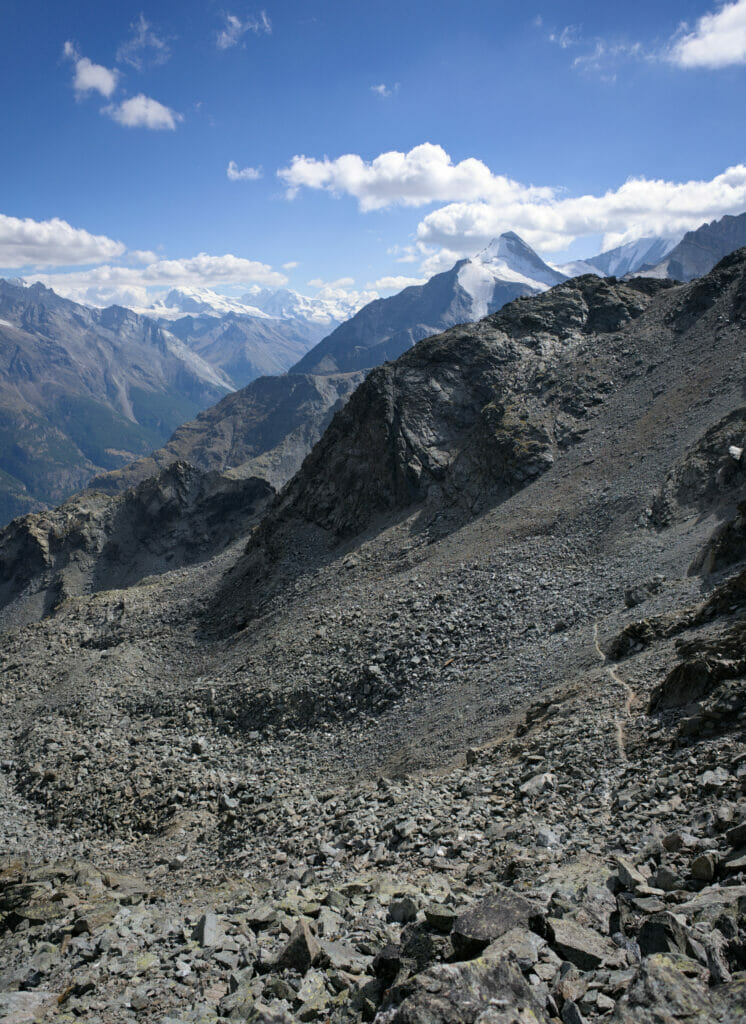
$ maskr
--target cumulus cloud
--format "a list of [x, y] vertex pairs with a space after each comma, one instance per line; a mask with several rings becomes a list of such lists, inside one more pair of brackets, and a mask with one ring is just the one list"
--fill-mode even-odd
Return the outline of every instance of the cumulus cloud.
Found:
[[387, 254], [395, 256], [398, 263], [412, 263], [417, 261], [420, 257], [420, 253], [417, 247], [413, 245], [407, 245], [403, 246], [395, 245], [387, 249]]
[[351, 287], [355, 282], [354, 278], [350, 277], [343, 277], [333, 281], [327, 282], [320, 278], [316, 278], [312, 279], [307, 282], [309, 286], [320, 289], [345, 289]]
[[331, 281], [325, 281], [320, 278], [315, 278], [306, 282], [311, 287], [318, 290], [315, 297], [333, 302], [339, 302], [347, 309], [352, 307], [358, 309], [379, 297], [378, 292], [373, 290], [369, 284], [363, 290], [358, 290], [353, 287], [355, 283], [354, 278], [348, 277], [344, 277]]
[[372, 92], [382, 98], [388, 98], [398, 91], [399, 87], [399, 83], [398, 82], [390, 86], [383, 83], [372, 85], [370, 88]]
[[604, 249], [650, 234], [671, 235], [698, 227], [702, 222], [730, 214], [738, 214], [746, 210], [746, 164], [732, 166], [712, 179], [675, 182], [658, 179], [631, 178], [618, 188], [601, 194], [571, 197], [555, 190], [548, 199], [511, 201], [500, 203], [482, 201], [452, 203], [428, 214], [417, 227], [417, 239], [420, 244], [443, 247], [461, 255], [476, 251], [505, 230], [514, 230], [537, 249], [550, 252], [564, 249], [577, 239], [602, 233]]
[[117, 258], [125, 252], [125, 247], [122, 243], [101, 235], [94, 235], [82, 229], [75, 228], [65, 221], [57, 218], [43, 221], [0, 215], [0, 267], [7, 269], [35, 266], [68, 266], [88, 264]]
[[266, 264], [229, 254], [218, 256], [201, 253], [194, 257], [170, 260], [159, 260], [142, 267], [103, 265], [84, 271], [25, 275], [28, 281], [40, 281], [60, 294], [76, 301], [98, 305], [108, 305], [114, 303], [144, 307], [152, 300], [153, 292], [179, 287], [208, 287], [218, 285], [234, 285], [245, 287], [257, 284], [269, 287], [281, 287], [287, 283], [287, 277]]
[[501, 175], [494, 175], [482, 161], [470, 158], [454, 164], [442, 146], [424, 143], [405, 153], [394, 151], [383, 153], [368, 163], [358, 154], [347, 154], [333, 160], [326, 157], [320, 160], [300, 155], [294, 156], [289, 166], [276, 172], [286, 186], [288, 198], [294, 198], [302, 187], [324, 190], [336, 195], [349, 194], [357, 199], [361, 210], [368, 211], [394, 205], [419, 206], [435, 201], [488, 198], [494, 201], [506, 202], [528, 197], [537, 199], [551, 197], [551, 190], [521, 185]]
[[128, 64], [137, 70], [142, 71], [145, 67], [162, 65], [170, 58], [170, 49], [166, 40], [157, 34], [141, 12], [138, 19], [131, 23], [132, 36], [120, 46], [117, 52], [117, 61]]
[[103, 112], [120, 124], [126, 127], [142, 127], [152, 130], [175, 130], [177, 123], [183, 121], [183, 116], [157, 101], [143, 94], [139, 94], [116, 104], [103, 108]]
[[725, 3], [718, 11], [701, 16], [694, 30], [689, 32], [687, 26], [682, 26], [679, 37], [672, 46], [669, 56], [673, 63], [684, 69], [699, 68], [715, 69], [746, 63], [746, 0]]
[[408, 286], [421, 285], [426, 282], [427, 277], [421, 278], [405, 276], [406, 275], [388, 275], [380, 278], [375, 281], [367, 284], [366, 288], [377, 289], [383, 291], [400, 291]]
[[235, 181], [259, 180], [262, 176], [262, 169], [249, 166], [243, 168], [239, 168], [235, 161], [231, 160], [227, 167], [227, 176], [230, 181]]
[[224, 14], [225, 23], [224, 28], [217, 34], [216, 43], [218, 49], [224, 50], [237, 46], [248, 31], [257, 35], [266, 34], [271, 34], [272, 29], [270, 19], [263, 9], [258, 16], [243, 19], [233, 14]]
[[79, 98], [92, 92], [97, 92], [105, 98], [109, 99], [117, 87], [118, 79], [118, 72], [114, 69], [109, 69], [102, 65], [96, 64], [86, 57], [80, 55], [72, 42], [68, 41], [64, 45], [63, 53], [66, 58], [73, 61], [74, 67], [73, 88]]
[[402, 248], [400, 259], [409, 261], [415, 252], [434, 258], [436, 246], [458, 256], [473, 253], [504, 231], [514, 230], [534, 247], [547, 252], [563, 250], [578, 238], [601, 234], [607, 248], [650, 234], [671, 235], [698, 227], [703, 221], [746, 210], [746, 164], [735, 165], [710, 180], [674, 181], [632, 177], [617, 188], [598, 195], [570, 196], [559, 187], [526, 185], [492, 172], [481, 160], [467, 159], [455, 164], [442, 147], [427, 143], [413, 148], [409, 153], [386, 152], [369, 162], [355, 154], [320, 160], [299, 156], [277, 173], [287, 186], [290, 198], [304, 187], [354, 196], [364, 212], [399, 204], [413, 207], [439, 200], [454, 200], [428, 214], [419, 224], [415, 240], [418, 249]]
[[150, 250], [130, 250], [127, 254], [128, 261], [135, 264], [148, 264], [156, 262], [158, 258], [157, 254]]
[[289, 261], [282, 264], [283, 269], [287, 270], [291, 270], [296, 268], [300, 265], [298, 261]]

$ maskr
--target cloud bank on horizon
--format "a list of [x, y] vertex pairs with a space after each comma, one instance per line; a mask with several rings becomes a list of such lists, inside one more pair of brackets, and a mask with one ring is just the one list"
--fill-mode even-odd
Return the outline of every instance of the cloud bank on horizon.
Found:
[[[526, 185], [494, 173], [479, 159], [467, 159], [455, 164], [442, 147], [425, 143], [405, 153], [388, 151], [367, 163], [356, 153], [319, 161], [299, 155], [277, 173], [287, 188], [287, 196], [293, 200], [303, 188], [325, 191], [337, 197], [347, 195], [356, 199], [361, 211], [368, 212], [397, 205], [418, 206], [446, 200], [447, 204], [426, 215], [417, 226], [415, 240], [421, 252], [427, 256], [422, 270], [430, 274], [486, 246], [492, 238], [508, 230], [516, 232], [538, 251], [550, 254], [564, 249], [579, 239], [601, 234], [605, 250], [647, 235], [673, 236], [695, 228], [706, 221], [746, 210], [746, 164], [732, 166], [712, 179], [679, 182], [633, 178], [599, 195], [568, 196], [561, 187]], [[433, 247], [444, 250], [433, 257]]]
[[[377, 246], [389, 258], [375, 266], [369, 256], [356, 270], [364, 292], [347, 278], [343, 243], [338, 250], [342, 266], [310, 279], [308, 287], [332, 287], [372, 297], [417, 283], [486, 246], [496, 235], [513, 230], [549, 259], [582, 242], [606, 249], [649, 235], [676, 236], [718, 217], [746, 211], [746, 162], [737, 151], [700, 174], [635, 175], [633, 166], [597, 187], [569, 188], [560, 180], [528, 181], [525, 174], [502, 173], [503, 154], [486, 149], [478, 156], [468, 155], [472, 133], [460, 145], [435, 139], [399, 149], [386, 147], [388, 122], [413, 100], [413, 92], [396, 67], [364, 68], [357, 83], [377, 121], [379, 144], [366, 151], [366, 139], [327, 155], [303, 155], [290, 138], [282, 135], [283, 152], [269, 160], [255, 101], [245, 138], [227, 132], [216, 144], [215, 190], [219, 179], [234, 201], [297, 212], [297, 236], [302, 236], [309, 206], [344, 218], [350, 235], [364, 237], [370, 253]], [[96, 227], [113, 224], [105, 235], [73, 224], [87, 218], [0, 216], [0, 269], [42, 281], [70, 298], [101, 305], [117, 302], [145, 307], [166, 287], [244, 288], [284, 286], [300, 262], [310, 267], [307, 253], [291, 250], [258, 259], [273, 227], [270, 215], [263, 235], [253, 231], [216, 251], [223, 255], [193, 254], [204, 242], [174, 244], [153, 235], [149, 223], [135, 231], [111, 217], [96, 216]], [[202, 103], [174, 90], [174, 108], [148, 94], [159, 93], [179, 56], [180, 34], [152, 25], [143, 12], [119, 25], [114, 43], [81, 45], [69, 38], [62, 48], [63, 64], [70, 76], [69, 112], [76, 117], [86, 105], [125, 129], [140, 129], [137, 145], [155, 145], [148, 132], [160, 133], [165, 153], [182, 146], [173, 164], [175, 176], [188, 172], [190, 138]], [[690, 81], [746, 65], [746, 0], [728, 0], [714, 6], [703, 1], [703, 14], [690, 25], [669, 18], [657, 40], [648, 43], [612, 36], [585, 35], [582, 23], [549, 28], [539, 16], [528, 27], [534, 48], [550, 44], [570, 80], [584, 82], [574, 71], [607, 73], [609, 62], [646, 62], [671, 80]], [[206, 58], [241, 75], [289, 29], [285, 11], [251, 13], [232, 7], [213, 11], [199, 41]], [[161, 76], [140, 90], [131, 82], [154, 68]], [[322, 240], [310, 226], [303, 244], [318, 251]], [[397, 272], [401, 263], [417, 264], [410, 275]], [[129, 232], [134, 249], [116, 239]], [[409, 141], [416, 119], [404, 122]], [[251, 162], [236, 160], [242, 145]], [[103, 64], [87, 55], [111, 54]], [[631, 149], [628, 163], [636, 163], [636, 150]], [[189, 111], [189, 123], [176, 107]], [[307, 29], [299, 29], [305, 48]], [[397, 241], [390, 236], [402, 224]]]

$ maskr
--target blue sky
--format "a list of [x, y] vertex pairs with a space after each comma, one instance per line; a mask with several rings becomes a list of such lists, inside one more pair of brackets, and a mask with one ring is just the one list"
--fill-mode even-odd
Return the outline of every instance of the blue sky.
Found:
[[515, 230], [546, 257], [586, 255], [642, 234], [679, 232], [722, 214], [746, 211], [746, 0], [593, 2], [423, 2], [287, 0], [264, 4], [155, 0], [146, 4], [4, 0], [0, 14], [0, 67], [6, 100], [0, 108], [0, 273], [41, 279], [76, 299], [143, 305], [170, 285], [206, 286], [238, 295], [256, 285], [288, 285], [308, 294], [326, 288], [371, 297], [444, 268], [504, 230]]

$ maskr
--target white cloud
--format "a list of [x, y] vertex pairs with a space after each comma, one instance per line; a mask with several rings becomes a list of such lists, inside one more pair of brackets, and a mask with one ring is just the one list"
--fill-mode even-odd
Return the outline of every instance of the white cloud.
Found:
[[626, 42], [611, 43], [604, 40], [598, 39], [591, 50], [576, 57], [571, 64], [574, 69], [585, 72], [596, 73], [606, 82], [615, 83], [617, 75], [614, 69], [620, 65], [629, 61], [655, 61], [659, 60], [659, 55], [646, 52], [641, 43], [637, 42], [630, 43]]
[[131, 23], [132, 34], [131, 38], [120, 46], [117, 52], [117, 61], [128, 64], [139, 71], [148, 66], [157, 66], [166, 62], [170, 56], [170, 49], [166, 40], [157, 35], [141, 12], [139, 18]]
[[332, 281], [326, 282], [320, 278], [316, 278], [308, 281], [307, 284], [312, 287], [322, 289], [346, 289], [352, 286], [355, 282], [354, 278], [348, 277], [343, 277]]
[[369, 162], [352, 153], [334, 160], [295, 157], [289, 167], [278, 171], [292, 197], [301, 187], [321, 189], [337, 194], [345, 193], [357, 197], [361, 211], [370, 211], [396, 204], [417, 206], [439, 199], [457, 199], [428, 214], [418, 225], [415, 250], [406, 247], [400, 250], [405, 261], [415, 253], [428, 258], [428, 270], [439, 261], [435, 246], [457, 257], [473, 253], [504, 231], [514, 230], [535, 248], [547, 252], [563, 250], [578, 238], [602, 234], [606, 248], [649, 234], [671, 235], [697, 227], [705, 221], [746, 210], [746, 165], [735, 165], [710, 180], [670, 181], [634, 177], [600, 195], [570, 196], [559, 187], [526, 185], [494, 173], [480, 160], [466, 159], [455, 165], [442, 147], [424, 143], [407, 153], [384, 153]]
[[130, 250], [127, 254], [128, 261], [134, 264], [149, 264], [157, 261], [158, 257], [156, 253], [150, 250]]
[[564, 249], [578, 238], [602, 233], [604, 249], [650, 234], [671, 235], [698, 227], [703, 222], [729, 214], [740, 214], [746, 209], [746, 165], [740, 164], [730, 168], [710, 180], [692, 180], [684, 182], [631, 178], [618, 188], [599, 195], [569, 197], [558, 190], [553, 190], [549, 199], [520, 199], [501, 203], [483, 201], [452, 203], [428, 214], [417, 227], [417, 240], [422, 245], [445, 247], [458, 256], [475, 252], [505, 230], [514, 230], [536, 249], [550, 252]]
[[144, 307], [152, 301], [152, 293], [161, 290], [182, 287], [208, 287], [216, 285], [235, 285], [246, 287], [257, 284], [269, 287], [281, 287], [287, 283], [287, 277], [266, 264], [229, 254], [218, 256], [201, 253], [194, 257], [171, 260], [159, 260], [143, 267], [103, 265], [84, 271], [24, 275], [28, 281], [40, 281], [60, 294], [76, 301], [98, 305], [108, 305], [114, 303]]
[[116, 104], [103, 108], [103, 112], [120, 124], [127, 127], [144, 127], [151, 130], [175, 130], [177, 123], [183, 121], [183, 116], [157, 101], [143, 94], [139, 94]]
[[669, 56], [672, 62], [684, 69], [699, 68], [714, 69], [746, 63], [746, 0], [737, 0], [731, 3], [725, 3], [716, 13], [709, 13], [700, 18], [693, 32], [688, 32], [686, 26], [682, 26], [682, 33], [672, 46]]
[[562, 49], [567, 49], [580, 43], [580, 31], [578, 26], [571, 25], [567, 25], [559, 32], [552, 32], [549, 36], [549, 40], [557, 45]]
[[382, 98], [388, 98], [398, 91], [399, 87], [399, 83], [398, 82], [388, 87], [385, 83], [371, 85], [370, 89], [375, 94]]
[[257, 180], [262, 177], [262, 169], [248, 166], [244, 168], [239, 168], [235, 161], [231, 160], [228, 165], [226, 174], [229, 180], [236, 181]]
[[224, 14], [225, 26], [217, 35], [216, 44], [219, 49], [224, 50], [237, 46], [248, 31], [257, 35], [266, 34], [271, 34], [272, 29], [270, 19], [263, 9], [257, 17], [249, 17], [243, 20], [234, 14]]
[[81, 265], [118, 258], [126, 251], [124, 245], [105, 236], [91, 234], [87, 231], [75, 228], [65, 221], [58, 218], [45, 221], [36, 221], [29, 218], [22, 219], [0, 214], [0, 268], [20, 268], [30, 266], [64, 266]]
[[282, 264], [282, 268], [286, 270], [291, 270], [296, 268], [300, 265], [298, 261], [290, 261]]
[[427, 277], [419, 278], [400, 275], [383, 276], [374, 282], [366, 284], [366, 288], [376, 289], [384, 291], [400, 291], [408, 286], [421, 285], [426, 282]]
[[489, 198], [494, 201], [505, 202], [528, 197], [539, 199], [551, 197], [551, 190], [521, 185], [501, 175], [494, 175], [482, 161], [470, 158], [454, 164], [442, 146], [425, 143], [405, 153], [394, 151], [383, 153], [370, 162], [355, 154], [348, 154], [332, 160], [326, 157], [322, 160], [300, 156], [293, 157], [290, 166], [279, 170], [278, 175], [287, 187], [287, 198], [293, 198], [302, 187], [325, 190], [336, 195], [346, 193], [357, 198], [361, 210], [368, 211], [394, 205], [418, 206], [440, 200]]
[[118, 80], [118, 72], [114, 69], [110, 69], [92, 62], [86, 57], [80, 56], [72, 43], [68, 41], [64, 44], [63, 55], [74, 62], [73, 88], [79, 98], [91, 92], [97, 92], [105, 98], [110, 98], [117, 86]]
[[412, 245], [399, 246], [395, 245], [387, 249], [387, 254], [392, 255], [397, 257], [396, 262], [401, 263], [411, 263], [416, 262], [420, 257], [420, 253], [417, 247]]
[[346, 309], [354, 308], [356, 310], [379, 297], [378, 292], [372, 289], [370, 285], [366, 285], [365, 289], [357, 290], [353, 288], [355, 281], [350, 277], [344, 277], [331, 281], [325, 281], [320, 278], [314, 278], [306, 283], [311, 287], [317, 289], [316, 298], [339, 304]]

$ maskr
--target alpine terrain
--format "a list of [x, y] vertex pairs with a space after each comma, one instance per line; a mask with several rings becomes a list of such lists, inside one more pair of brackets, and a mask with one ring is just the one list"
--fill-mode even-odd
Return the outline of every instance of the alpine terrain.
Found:
[[[477, 258], [361, 313], [332, 333], [308, 365], [287, 376], [313, 411], [321, 437], [279, 492], [256, 466], [283, 441], [273, 422], [274, 383], [256, 382], [183, 428], [157, 454], [52, 510], [20, 517], [0, 532], [0, 667], [3, 676], [0, 759], [0, 1016], [9, 1021], [157, 1022], [167, 1024], [227, 1021], [407, 1024], [734, 1024], [746, 1016], [746, 416], [743, 391], [746, 330], [746, 249], [739, 250], [690, 283], [589, 274], [571, 279], [537, 264], [512, 235]], [[360, 316], [377, 317], [383, 333], [369, 346], [359, 325]], [[393, 315], [409, 304], [416, 314], [405, 332]], [[448, 328], [415, 343], [416, 325]], [[514, 300], [493, 313], [504, 289], [518, 289]]]
[[95, 473], [121, 466], [163, 442], [179, 424], [224, 395], [231, 388], [226, 376], [186, 346], [175, 334], [119, 306], [100, 311], [65, 300], [40, 284], [29, 287], [0, 279], [0, 521], [62, 499], [79, 488]]

